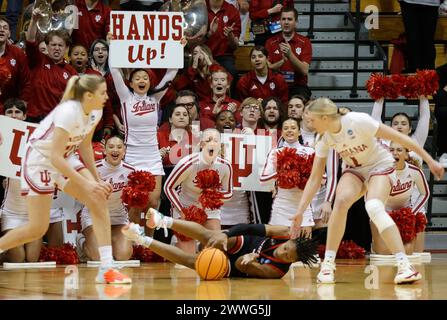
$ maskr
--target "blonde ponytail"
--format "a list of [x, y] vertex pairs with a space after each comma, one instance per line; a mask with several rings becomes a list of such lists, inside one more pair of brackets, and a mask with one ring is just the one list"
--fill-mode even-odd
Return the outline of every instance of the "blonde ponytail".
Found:
[[83, 76], [76, 75], [71, 77], [67, 83], [66, 88], [62, 97], [61, 102], [64, 102], [70, 100], [75, 100], [82, 101], [85, 92], [89, 92], [93, 93], [98, 89], [99, 85], [105, 82], [105, 79], [101, 76], [92, 74], [82, 75]]
[[322, 116], [324, 115], [334, 117], [342, 116], [350, 112], [350, 110], [346, 108], [338, 108], [335, 103], [331, 100], [327, 98], [318, 98], [310, 103], [308, 109], [311, 112], [317, 115], [321, 115]]

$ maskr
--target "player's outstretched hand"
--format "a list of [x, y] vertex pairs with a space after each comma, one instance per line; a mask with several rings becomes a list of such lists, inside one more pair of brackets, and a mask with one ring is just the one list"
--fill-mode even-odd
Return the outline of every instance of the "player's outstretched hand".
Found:
[[227, 242], [228, 238], [226, 234], [222, 232], [215, 232], [210, 238], [207, 244], [207, 247], [211, 247], [227, 251]]

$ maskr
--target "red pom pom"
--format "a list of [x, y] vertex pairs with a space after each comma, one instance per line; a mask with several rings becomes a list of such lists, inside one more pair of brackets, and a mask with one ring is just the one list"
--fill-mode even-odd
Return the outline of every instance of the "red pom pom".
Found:
[[98, 142], [93, 142], [92, 144], [95, 161], [102, 160], [104, 157], [105, 156], [104, 151], [104, 146], [102, 143]]
[[419, 95], [418, 90], [419, 92], [419, 87], [418, 78], [415, 76], [407, 76], [406, 79], [405, 84], [401, 89], [401, 95], [409, 99], [413, 99], [418, 97]]
[[206, 189], [220, 189], [221, 187], [220, 178], [218, 172], [215, 170], [210, 169], [206, 169], [198, 172], [195, 178], [194, 182], [197, 187], [203, 190]]
[[[336, 255], [336, 258], [341, 259], [361, 259], [365, 258], [365, 249], [357, 245], [354, 241], [350, 240], [345, 241], [347, 240], [341, 242]], [[319, 245], [318, 248], [320, 259], [324, 259], [325, 248], [326, 249], [325, 245]]]
[[128, 182], [127, 187], [123, 188], [121, 197], [122, 201], [130, 207], [144, 208], [148, 205], [149, 199], [149, 193], [155, 189], [156, 184], [156, 180], [154, 176], [150, 172], [144, 171], [136, 171], [128, 174]]
[[415, 228], [416, 218], [411, 209], [407, 207], [406, 208], [402, 208], [398, 210], [394, 210], [388, 214], [392, 217], [392, 218], [396, 224], [400, 232], [403, 243], [407, 243], [412, 241], [416, 235]]
[[138, 170], [140, 171], [131, 172], [128, 176], [128, 186], [133, 187], [137, 187], [150, 193], [151, 192], [155, 189], [156, 184], [156, 180], [154, 175], [147, 171]]
[[277, 158], [277, 179], [279, 188], [288, 189], [297, 188], [304, 189], [305, 186], [310, 176], [313, 164], [314, 154], [307, 156], [301, 155], [296, 153], [296, 149], [287, 147], [285, 147], [278, 151], [276, 156]]
[[401, 91], [402, 89], [405, 85], [406, 81], [406, 77], [400, 74], [394, 74], [392, 75], [391, 76], [391, 85], [388, 89], [386, 95], [387, 98], [392, 99], [396, 99], [401, 95]]
[[415, 234], [425, 231], [425, 228], [428, 222], [425, 215], [421, 212], [418, 212], [415, 217]]
[[11, 70], [7, 59], [6, 59], [2, 57], [0, 59], [0, 89], [10, 81], [11, 77]]
[[149, 193], [145, 191], [143, 191], [137, 188], [132, 188], [128, 186], [124, 188], [123, 187], [121, 198], [124, 204], [128, 205], [130, 207], [140, 208], [144, 208], [148, 205], [149, 199]]
[[133, 246], [133, 253], [131, 259], [134, 260], [139, 260], [142, 262], [163, 262], [166, 260], [148, 248], [143, 247], [145, 246], [137, 245], [137, 246]]
[[392, 85], [392, 83], [391, 79], [383, 74], [379, 73], [373, 73], [367, 81], [366, 86], [368, 92], [373, 100], [377, 100], [385, 97], [388, 91]]
[[202, 190], [200, 197], [198, 199], [203, 208], [215, 210], [220, 208], [223, 204], [223, 194], [220, 190], [222, 186], [220, 180], [219, 173], [215, 170], [210, 169], [206, 169], [198, 172], [194, 180], [195, 185]]
[[418, 70], [416, 74], [416, 76], [419, 86], [418, 95], [427, 96], [425, 97], [430, 96], [437, 92], [439, 88], [439, 77], [436, 71], [434, 70]]
[[44, 246], [41, 249], [39, 260], [41, 262], [54, 261], [58, 264], [66, 265], [73, 264], [79, 264], [79, 258], [76, 251], [75, 247], [70, 243], [66, 243], [59, 247], [53, 247], [49, 248]]

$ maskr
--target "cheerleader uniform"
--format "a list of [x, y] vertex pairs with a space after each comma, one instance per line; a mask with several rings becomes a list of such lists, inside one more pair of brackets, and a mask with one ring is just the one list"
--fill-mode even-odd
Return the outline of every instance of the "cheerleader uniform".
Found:
[[[110, 216], [111, 225], [124, 225], [129, 224], [128, 213], [126, 208], [122, 202], [121, 197], [123, 188], [127, 186], [129, 174], [135, 171], [135, 168], [122, 161], [118, 166], [113, 166], [104, 159], [95, 163], [99, 177], [104, 181], [109, 183], [113, 186], [113, 190], [107, 201], [107, 205]], [[81, 221], [82, 231], [93, 224], [88, 208], [84, 207], [81, 214]]]
[[[293, 222], [289, 219], [293, 216], [301, 198], [303, 191], [297, 187], [290, 189], [285, 189], [278, 186], [278, 191], [273, 201], [271, 217], [269, 223], [271, 225], [291, 226]], [[277, 175], [276, 159], [277, 153], [285, 147], [287, 147], [295, 149], [297, 154], [304, 156], [309, 156], [315, 153], [312, 148], [302, 146], [297, 142], [291, 144], [284, 142], [281, 148], [274, 149], [269, 153], [260, 178], [260, 182], [268, 182], [276, 179]], [[312, 212], [310, 205], [305, 211], [303, 215], [302, 227], [314, 226], [315, 225]]]
[[[231, 165], [227, 160], [217, 157], [211, 165], [206, 164], [201, 153], [193, 153], [179, 161], [171, 173], [164, 186], [164, 191], [172, 205], [172, 217], [177, 218], [181, 217], [182, 208], [188, 207], [192, 205], [199, 206], [198, 200], [202, 190], [195, 186], [194, 181], [198, 172], [205, 169], [212, 169], [218, 172], [222, 186], [223, 198], [224, 202], [232, 197], [233, 189], [232, 169]], [[205, 209], [209, 219], [221, 219], [221, 209], [212, 210]]]
[[[125, 138], [126, 150], [125, 161], [133, 166], [138, 170], [150, 171], [154, 175], [164, 175], [161, 157], [158, 148], [157, 131], [159, 107], [159, 103], [167, 89], [161, 91], [149, 96], [145, 94], [141, 96], [131, 91], [126, 85], [118, 69], [111, 68], [111, 73], [117, 93], [121, 103], [121, 113], [125, 130]], [[165, 76], [159, 84], [156, 89], [163, 87], [166, 83], [174, 78], [178, 69], [169, 69]]]

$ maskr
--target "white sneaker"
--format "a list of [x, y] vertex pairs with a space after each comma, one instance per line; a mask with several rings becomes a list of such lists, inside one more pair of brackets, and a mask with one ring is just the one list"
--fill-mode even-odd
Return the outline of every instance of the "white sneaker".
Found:
[[143, 244], [144, 240], [143, 234], [144, 230], [137, 224], [133, 223], [130, 223], [122, 228], [122, 232], [128, 240], [133, 241], [139, 245]]
[[84, 235], [85, 234], [79, 233], [76, 236], [76, 251], [80, 262], [83, 263], [87, 261], [88, 259], [83, 249], [84, 244], [86, 240], [86, 239]]
[[445, 168], [447, 168], [447, 153], [443, 153], [439, 159], [439, 163]]
[[405, 263], [398, 263], [398, 271], [394, 279], [394, 283], [397, 284], [413, 283], [414, 282], [421, 279], [423, 277], [422, 276], [411, 264], [403, 262]]
[[317, 276], [317, 283], [330, 284], [334, 284], [335, 282], [335, 272], [336, 268], [335, 264], [336, 263], [323, 261], [321, 264], [320, 271]]
[[147, 223], [148, 228], [159, 230], [161, 228], [163, 228], [165, 237], [168, 237], [168, 229], [166, 220], [164, 215], [158, 211], [150, 207], [146, 215]]

